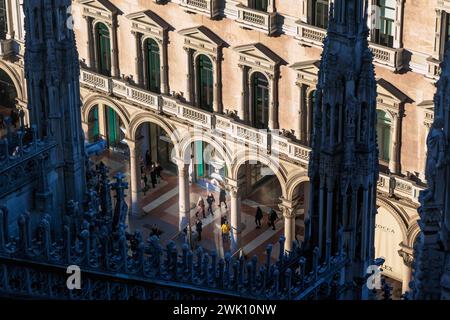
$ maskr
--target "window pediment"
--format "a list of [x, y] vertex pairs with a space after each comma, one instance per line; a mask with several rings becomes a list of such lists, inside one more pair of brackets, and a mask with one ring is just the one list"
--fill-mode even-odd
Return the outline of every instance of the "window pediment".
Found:
[[240, 59], [240, 63], [247, 66], [269, 72], [272, 74], [278, 69], [281, 64], [284, 64], [284, 60], [277, 55], [265, 46], [259, 43], [254, 43], [256, 44], [252, 44], [235, 47], [234, 50], [239, 53]]
[[193, 49], [197, 51], [208, 53], [215, 55], [219, 53], [220, 49], [226, 45], [225, 41], [224, 41], [209, 29], [203, 26], [196, 27], [180, 30], [179, 34], [184, 36], [184, 46]]
[[297, 72], [297, 80], [296, 84], [298, 85], [302, 83], [306, 83], [314, 86], [317, 85], [320, 62], [320, 60], [307, 60], [309, 61], [298, 62], [290, 65], [290, 69], [291, 68]]
[[116, 16], [123, 13], [113, 4], [107, 0], [79, 0], [79, 2], [83, 8], [83, 15], [88, 16], [104, 21], [111, 23]]
[[396, 87], [387, 81], [382, 78], [377, 80], [377, 105], [383, 107], [387, 110], [394, 113], [399, 114], [401, 110], [400, 109], [401, 105], [406, 102], [410, 100], [408, 96], [407, 96]]
[[443, 10], [450, 11], [450, 0], [438, 0], [437, 3], [436, 8]]
[[424, 120], [424, 124], [429, 127], [431, 127], [431, 126], [434, 121], [434, 101], [432, 100], [425, 100], [418, 104], [417, 105], [418, 107], [422, 109], [423, 109], [425, 115]]
[[147, 35], [152, 35], [162, 40], [165, 31], [167, 31], [170, 27], [170, 25], [164, 21], [164, 20], [151, 10], [145, 10], [147, 11], [142, 11], [130, 14], [126, 16], [132, 23], [132, 31], [138, 32]]

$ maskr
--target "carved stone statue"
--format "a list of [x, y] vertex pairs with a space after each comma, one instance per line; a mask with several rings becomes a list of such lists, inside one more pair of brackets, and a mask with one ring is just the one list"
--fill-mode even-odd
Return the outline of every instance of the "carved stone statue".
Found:
[[445, 156], [446, 150], [446, 138], [443, 129], [443, 118], [436, 118], [427, 137], [427, 148], [428, 150], [425, 171], [425, 175], [428, 185], [428, 189], [424, 196], [424, 201], [433, 201], [438, 204], [442, 203], [443, 199], [443, 193], [441, 189], [445, 182], [440, 180], [445, 178], [443, 175], [439, 174], [446, 162]]

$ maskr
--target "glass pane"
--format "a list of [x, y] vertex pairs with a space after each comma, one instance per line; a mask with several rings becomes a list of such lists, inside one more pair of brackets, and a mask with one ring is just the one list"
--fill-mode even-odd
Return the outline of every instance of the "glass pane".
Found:
[[111, 76], [111, 57], [110, 38], [109, 31], [107, 27], [102, 23], [98, 23], [97, 25], [98, 53], [99, 72], [104, 75]]
[[198, 98], [199, 104], [201, 108], [208, 111], [212, 111], [213, 99], [213, 67], [211, 62], [209, 58], [201, 54], [198, 59]]
[[160, 92], [160, 56], [159, 47], [157, 43], [152, 39], [146, 40], [147, 46], [147, 65], [148, 71], [147, 69], [148, 89], [151, 91], [158, 93]]
[[0, 39], [5, 39], [5, 38], [7, 31], [7, 18], [6, 5], [5, 1], [7, 0], [0, 0]]
[[253, 124], [256, 128], [265, 129], [268, 127], [269, 103], [269, 91], [267, 78], [263, 74], [259, 73], [255, 73], [253, 77], [254, 77], [253, 90], [254, 99], [253, 106], [253, 116], [254, 114]]
[[328, 0], [317, 0], [312, 4], [314, 5], [313, 14], [313, 24], [318, 27], [326, 29], [328, 26], [328, 19], [329, 9]]

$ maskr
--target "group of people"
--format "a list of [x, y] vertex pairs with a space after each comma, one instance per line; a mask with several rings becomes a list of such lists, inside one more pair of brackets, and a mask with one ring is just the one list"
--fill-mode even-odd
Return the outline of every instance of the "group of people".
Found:
[[141, 179], [144, 185], [143, 189], [144, 193], [150, 188], [149, 184], [149, 180], [147, 174], [151, 175], [150, 176], [150, 181], [152, 188], [156, 188], [156, 185], [163, 179], [161, 174], [163, 169], [160, 163], [151, 161], [151, 155], [149, 150], [147, 150], [145, 156], [145, 160], [141, 158], [140, 170], [141, 172]]
[[[197, 234], [198, 234], [197, 240], [200, 241], [201, 239], [201, 234], [203, 230], [203, 224], [199, 216], [201, 215], [205, 220], [208, 215], [214, 216], [213, 204], [216, 202], [215, 198], [212, 192], [209, 192], [206, 198], [206, 202], [209, 206], [206, 208], [205, 202], [201, 196], [199, 198], [197, 204], [196, 221], [195, 225]], [[218, 205], [220, 209], [224, 203], [226, 210], [228, 207], [226, 201], [226, 193], [225, 189], [221, 188], [219, 194], [219, 203]], [[222, 231], [227, 228], [222, 225], [228, 224], [226, 216], [223, 216], [221, 225]], [[223, 221], [224, 217], [226, 221]]]
[[[269, 213], [268, 220], [268, 226], [273, 228], [271, 229], [274, 230], [275, 230], [275, 221], [277, 220], [278, 216], [276, 212], [273, 208], [271, 208]], [[260, 229], [262, 225], [261, 223], [261, 219], [262, 221], [264, 215], [263, 214], [262, 210], [259, 206], [256, 208], [255, 219], [256, 229]]]

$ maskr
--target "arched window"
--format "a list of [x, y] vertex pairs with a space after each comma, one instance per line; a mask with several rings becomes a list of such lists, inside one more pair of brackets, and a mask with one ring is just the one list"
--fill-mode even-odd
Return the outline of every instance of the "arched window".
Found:
[[212, 111], [213, 107], [213, 66], [211, 61], [208, 57], [204, 55], [200, 55], [198, 58], [198, 68], [197, 81], [198, 95], [197, 99], [199, 107], [207, 111]]
[[108, 27], [102, 23], [97, 23], [96, 27], [97, 47], [97, 52], [98, 72], [102, 74], [107, 76], [111, 76], [111, 54], [110, 35]]
[[0, 69], [0, 107], [15, 108], [16, 103], [15, 100], [17, 97], [17, 92], [15, 88], [14, 84], [12, 80], [4, 70]]
[[6, 0], [0, 0], [0, 39], [5, 39], [7, 32], [7, 15], [6, 4]]
[[257, 10], [262, 11], [267, 11], [268, 5], [268, 0], [250, 0], [250, 7]]
[[98, 107], [96, 104], [91, 110], [89, 113], [88, 118], [88, 141], [90, 142], [94, 142], [98, 140], [99, 136], [99, 120]]
[[386, 112], [381, 110], [377, 110], [377, 137], [379, 152], [379, 158], [384, 161], [388, 162], [390, 159], [391, 127], [391, 121]]
[[159, 47], [155, 40], [151, 39], [146, 39], [144, 44], [146, 49], [146, 67], [147, 89], [153, 92], [158, 93], [160, 92], [160, 52]]
[[328, 25], [329, 5], [328, 0], [311, 0], [313, 1], [312, 6], [313, 4], [312, 17], [312, 24], [320, 28], [327, 29]]
[[252, 83], [253, 97], [252, 113], [253, 111], [252, 124], [253, 126], [260, 129], [268, 129], [269, 105], [269, 84], [267, 78], [261, 72], [256, 72], [253, 75]]

